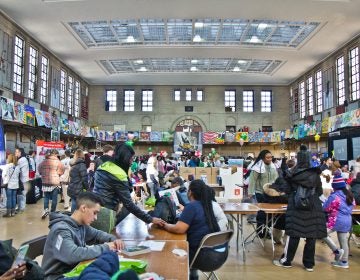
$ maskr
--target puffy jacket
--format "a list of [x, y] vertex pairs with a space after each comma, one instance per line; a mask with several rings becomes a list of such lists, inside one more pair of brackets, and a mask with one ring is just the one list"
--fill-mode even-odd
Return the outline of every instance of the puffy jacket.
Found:
[[130, 195], [128, 177], [127, 173], [124, 170], [114, 163], [110, 161], [108, 161], [99, 166], [95, 173], [95, 179], [94, 188], [93, 192], [99, 194], [102, 198], [104, 207], [117, 211], [118, 209], [119, 203], [122, 203], [125, 208], [131, 213], [140, 219], [147, 223], [152, 223], [152, 217], [143, 211], [134, 204]]
[[360, 205], [360, 180], [354, 179], [351, 183], [351, 191], [352, 191], [354, 195], [354, 199], [355, 199], [357, 205]]
[[72, 161], [70, 164], [71, 168], [69, 174], [70, 179], [69, 180], [68, 194], [70, 197], [74, 197], [76, 198], [84, 189], [86, 190], [89, 188], [88, 185], [87, 170], [85, 162], [85, 160], [79, 157], [76, 161]]
[[64, 167], [60, 160], [54, 155], [50, 155], [41, 162], [38, 167], [38, 171], [41, 176], [43, 185], [54, 186], [59, 186], [60, 184], [60, 177], [64, 172]]

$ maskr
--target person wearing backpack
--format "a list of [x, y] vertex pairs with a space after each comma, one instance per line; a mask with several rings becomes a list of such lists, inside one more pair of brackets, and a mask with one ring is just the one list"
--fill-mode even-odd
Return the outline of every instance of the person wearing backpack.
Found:
[[[274, 265], [288, 268], [292, 267], [292, 263], [299, 243], [300, 238], [306, 238], [302, 261], [306, 271], [312, 272], [315, 264], [315, 251], [316, 239], [321, 239], [327, 236], [325, 213], [323, 211], [321, 202], [319, 197], [322, 195], [322, 188], [320, 176], [321, 172], [320, 167], [311, 167], [311, 156], [305, 145], [301, 145], [300, 150], [297, 154], [297, 164], [289, 171], [285, 171], [285, 179], [289, 185], [289, 193], [288, 204], [285, 216], [285, 234], [289, 236], [285, 247], [285, 251], [281, 258], [273, 261]], [[314, 193], [312, 197], [305, 197], [309, 202], [308, 209], [296, 205], [298, 191], [303, 188], [309, 190]]]

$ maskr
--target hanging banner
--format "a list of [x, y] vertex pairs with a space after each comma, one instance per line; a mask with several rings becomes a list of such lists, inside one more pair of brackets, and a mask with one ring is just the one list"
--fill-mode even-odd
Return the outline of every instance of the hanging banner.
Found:
[[1, 119], [0, 122], [0, 165], [2, 165], [6, 164], [6, 157], [5, 142], [5, 138], [3, 124]]
[[10, 99], [4, 98], [6, 97], [1, 97], [1, 107], [2, 111], [1, 115], [3, 120], [16, 121], [16, 119], [14, 111], [14, 101]]
[[48, 150], [52, 149], [56, 149], [58, 150], [60, 154], [64, 154], [64, 151], [65, 145], [62, 141], [58, 142], [47, 142], [43, 140], [37, 140], [36, 143], [37, 148], [36, 149], [36, 155], [35, 159], [37, 167], [44, 159], [47, 151]]
[[35, 126], [35, 108], [29, 105], [24, 104], [26, 105], [24, 105], [25, 118], [25, 122], [26, 124], [31, 126]]

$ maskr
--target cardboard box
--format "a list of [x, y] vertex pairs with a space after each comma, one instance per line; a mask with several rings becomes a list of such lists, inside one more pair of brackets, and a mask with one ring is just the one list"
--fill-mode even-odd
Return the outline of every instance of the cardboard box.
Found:
[[204, 168], [206, 167], [196, 167], [195, 170], [195, 179], [201, 179], [201, 176], [206, 176], [206, 179], [207, 183], [210, 183], [211, 179], [211, 169], [210, 167]]
[[195, 168], [193, 167], [180, 167], [179, 171], [179, 175], [185, 180], [188, 180], [188, 176], [190, 175], [194, 176], [195, 179]]
[[219, 168], [217, 167], [211, 167], [211, 177], [210, 184], [218, 184], [217, 180], [217, 176], [219, 176]]

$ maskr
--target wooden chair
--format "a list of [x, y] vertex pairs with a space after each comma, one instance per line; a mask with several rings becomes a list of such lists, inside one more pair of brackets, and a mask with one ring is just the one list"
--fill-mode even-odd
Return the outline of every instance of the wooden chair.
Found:
[[34, 260], [37, 257], [43, 255], [43, 252], [46, 240], [47, 239], [47, 235], [44, 235], [28, 241], [27, 241], [21, 244], [21, 246], [24, 245], [28, 244], [29, 246], [28, 253], [27, 251], [26, 257], [27, 257]]
[[[201, 271], [206, 275], [207, 279], [213, 279], [211, 278], [219, 279], [215, 273], [215, 270], [219, 269], [226, 261], [228, 256], [229, 246], [229, 242], [233, 235], [233, 230], [227, 230], [208, 234], [204, 236], [199, 246], [190, 265], [190, 269], [197, 269]], [[212, 249], [208, 251], [201, 251], [208, 249]], [[205, 272], [211, 272], [208, 274]]]

